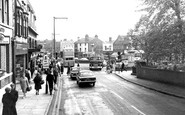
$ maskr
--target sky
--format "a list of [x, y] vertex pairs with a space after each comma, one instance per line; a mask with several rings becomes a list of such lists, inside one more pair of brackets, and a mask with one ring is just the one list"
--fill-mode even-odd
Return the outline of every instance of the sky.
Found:
[[76, 41], [78, 37], [83, 39], [87, 33], [89, 37], [93, 37], [96, 35], [103, 41], [108, 41], [110, 36], [114, 40], [120, 35], [126, 35], [129, 29], [133, 29], [135, 25], [139, 20], [141, 13], [136, 11], [139, 5], [139, 0], [29, 0], [35, 12], [37, 18], [36, 23], [37, 31], [39, 35], [37, 37], [38, 40], [53, 39], [54, 28], [53, 17], [66, 17], [69, 19], [55, 19], [55, 37], [57, 41], [65, 39], [72, 40]]

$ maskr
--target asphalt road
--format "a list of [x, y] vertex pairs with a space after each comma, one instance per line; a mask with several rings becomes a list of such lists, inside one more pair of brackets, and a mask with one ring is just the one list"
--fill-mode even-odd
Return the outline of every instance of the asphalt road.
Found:
[[[56, 109], [55, 114], [58, 115], [185, 115], [185, 100], [178, 98], [159, 93], [142, 87], [136, 85], [125, 81], [118, 77], [113, 74], [108, 74], [103, 70], [101, 71], [94, 71], [95, 77], [96, 75], [97, 81], [94, 87], [88, 85], [84, 85], [81, 87], [78, 86], [75, 80], [71, 80], [69, 76], [64, 75], [60, 78], [61, 86], [59, 86], [60, 90], [58, 92], [58, 96]], [[84, 69], [88, 69], [88, 64], [79, 65]]]

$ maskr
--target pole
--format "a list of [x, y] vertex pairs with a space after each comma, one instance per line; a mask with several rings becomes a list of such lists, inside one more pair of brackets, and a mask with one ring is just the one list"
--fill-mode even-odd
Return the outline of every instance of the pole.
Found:
[[53, 21], [54, 30], [53, 35], [54, 33], [54, 42], [53, 40], [54, 44], [54, 49], [53, 56], [55, 59], [55, 51], [56, 53], [55, 48], [55, 17], [53, 17], [53, 19], [54, 23]]

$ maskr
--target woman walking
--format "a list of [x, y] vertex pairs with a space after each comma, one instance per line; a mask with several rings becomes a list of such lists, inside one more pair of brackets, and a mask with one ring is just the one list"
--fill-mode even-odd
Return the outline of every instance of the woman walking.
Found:
[[[51, 74], [51, 70], [48, 70], [46, 78], [46, 84], [50, 85], [49, 86], [49, 90], [51, 96], [52, 94], [53, 88], [55, 80], [54, 75]], [[46, 95], [48, 91], [48, 90], [47, 88], [46, 91]]]
[[39, 90], [42, 88], [41, 85], [42, 78], [40, 73], [38, 72], [36, 75], [36, 76], [33, 80], [35, 84], [36, 95], [39, 95]]
[[21, 89], [23, 93], [23, 98], [27, 97], [26, 96], [26, 92], [27, 94], [26, 88], [29, 87], [29, 83], [27, 78], [25, 76], [25, 72], [23, 72], [23, 74], [20, 79], [20, 83]]
[[10, 93], [11, 89], [8, 87], [6, 88], [5, 89], [5, 94], [3, 94], [2, 100], [3, 106], [2, 115], [18, 115], [15, 113], [13, 113], [13, 107], [12, 109], [13, 103], [13, 98], [11, 94]]

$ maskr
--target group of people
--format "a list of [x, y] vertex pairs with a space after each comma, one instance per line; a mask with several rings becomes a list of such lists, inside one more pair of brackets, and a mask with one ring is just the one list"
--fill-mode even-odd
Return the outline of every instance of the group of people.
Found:
[[[55, 87], [54, 87], [57, 83], [57, 79], [59, 75], [59, 74], [63, 74], [64, 69], [62, 65], [58, 62], [54, 62], [52, 63], [51, 63], [48, 69], [44, 70], [45, 69], [38, 67], [40, 66], [36, 66], [34, 71], [35, 72], [31, 73], [30, 69], [22, 69], [22, 70], [19, 81], [20, 81], [20, 86], [21, 90], [23, 93], [23, 99], [27, 97], [26, 96], [27, 92], [31, 90], [32, 89], [31, 85], [32, 81], [34, 84], [34, 88], [36, 92], [36, 95], [40, 95], [39, 94], [40, 89], [42, 89], [42, 86], [45, 82], [46, 88], [45, 93], [48, 94], [48, 91], [51, 96], [53, 92], [53, 91]], [[17, 115], [16, 107], [16, 103], [19, 97], [18, 92], [15, 88], [15, 84], [12, 83], [10, 86], [12, 87], [6, 87], [5, 89], [5, 93], [3, 96], [2, 100], [3, 106], [3, 110], [2, 115]], [[46, 78], [45, 81], [42, 75], [42, 74], [46, 73]]]
[[127, 71], [126, 67], [124, 62], [122, 62], [124, 61], [120, 62], [117, 66], [116, 68], [116, 62], [108, 62], [106, 67], [106, 71], [109, 73], [112, 73], [114, 70], [115, 72], [117, 67], [119, 69], [116, 71], [122, 71], [120, 72]]

